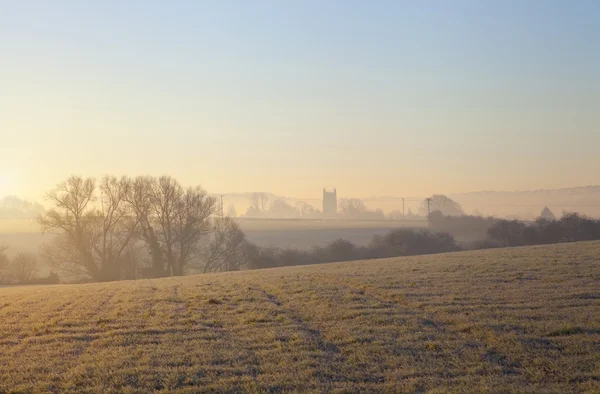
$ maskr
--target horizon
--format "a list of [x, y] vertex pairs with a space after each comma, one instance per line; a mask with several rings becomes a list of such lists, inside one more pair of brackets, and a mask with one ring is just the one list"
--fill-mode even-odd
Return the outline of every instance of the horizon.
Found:
[[[568, 186], [553, 188], [529, 189], [501, 190], [481, 190], [461, 191], [453, 193], [435, 192], [428, 195], [418, 195], [414, 194], [396, 195], [345, 195], [339, 194], [340, 198], [357, 198], [363, 200], [382, 198], [401, 199], [414, 199], [416, 198], [423, 199], [429, 196], [437, 194], [452, 196], [489, 193], [534, 193], [548, 191], [560, 191], [574, 189], [581, 189], [600, 188], [600, 184], [596, 185], [590, 184], [591, 185]], [[276, 193], [269, 191], [244, 191], [222, 192], [215, 192], [205, 189], [208, 195], [215, 196], [248, 195], [255, 193], [264, 193], [275, 197], [301, 201], [306, 200], [311, 200], [320, 199], [322, 195], [307, 197], [301, 197]], [[27, 202], [34, 203], [43, 204], [44, 196], [42, 195], [37, 199], [15, 194], [0, 195], [0, 200], [8, 198], [14, 197]], [[203, 186], [202, 185], [183, 185], [186, 186]]]
[[[548, 208], [557, 215], [574, 212], [593, 217], [600, 217], [600, 205], [597, 201], [600, 195], [594, 192], [600, 190], [600, 186], [589, 185], [552, 189], [505, 191], [476, 191], [452, 194], [447, 195], [458, 202], [466, 215], [487, 216], [525, 220], [531, 220], [537, 217], [543, 208]], [[256, 218], [256, 214], [250, 212], [252, 194], [261, 193], [268, 195], [267, 207], [278, 199], [297, 209], [296, 203], [303, 202], [307, 203], [317, 210], [321, 210], [321, 197], [296, 197], [288, 195], [280, 195], [269, 192], [250, 192], [216, 193], [207, 191], [209, 196], [218, 197], [224, 197], [223, 207], [234, 210], [233, 216], [240, 218], [247, 217]], [[408, 215], [419, 214], [425, 196], [352, 196], [338, 193], [338, 200], [347, 199], [357, 199], [363, 202], [368, 210], [372, 212], [380, 210], [386, 215], [393, 215], [405, 209]], [[0, 196], [0, 203], [12, 197], [18, 200], [32, 204], [38, 204], [45, 210], [49, 208], [47, 201], [37, 201], [25, 199], [19, 196]], [[290, 218], [298, 213], [294, 211], [286, 213], [273, 213], [263, 219]], [[569, 193], [574, 190], [581, 191], [581, 193]], [[5, 233], [10, 228], [3, 228]], [[438, 195], [445, 195], [442, 193], [434, 193]]]

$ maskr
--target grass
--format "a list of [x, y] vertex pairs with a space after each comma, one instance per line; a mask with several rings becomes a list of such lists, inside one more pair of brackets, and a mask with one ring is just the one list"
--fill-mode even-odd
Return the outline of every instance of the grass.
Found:
[[415, 257], [152, 280], [81, 285], [0, 288], [0, 392], [42, 392], [46, 391], [129, 392], [170, 391], [193, 392], [292, 392], [296, 391], [369, 392], [600, 392], [600, 242], [457, 253]]

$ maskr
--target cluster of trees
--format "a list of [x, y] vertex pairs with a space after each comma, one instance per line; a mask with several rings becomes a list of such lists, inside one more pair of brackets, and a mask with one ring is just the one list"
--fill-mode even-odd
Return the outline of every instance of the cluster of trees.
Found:
[[[43, 230], [55, 234], [53, 241], [44, 247], [43, 257], [53, 270], [82, 279], [105, 281], [261, 268], [449, 252], [461, 249], [450, 232], [461, 235], [487, 235], [486, 240], [470, 246], [477, 248], [557, 243], [600, 239], [600, 221], [572, 213], [565, 214], [557, 221], [548, 209], [533, 223], [465, 215], [459, 205], [444, 195], [433, 196], [430, 202], [433, 206], [431, 224], [438, 232], [397, 229], [383, 236], [375, 236], [367, 246], [358, 246], [341, 239], [324, 246], [305, 250], [286, 248], [260, 247], [249, 242], [240, 228], [231, 218], [219, 216], [222, 207], [200, 187], [184, 187], [170, 176], [155, 177], [143, 176], [137, 178], [105, 176], [97, 183], [93, 178], [69, 177], [46, 195], [53, 207], [38, 217]], [[58, 276], [53, 273], [45, 278], [38, 278], [36, 256], [24, 254], [9, 259], [0, 247], [0, 283], [58, 283]], [[256, 210], [281, 214], [295, 212], [308, 216], [319, 212], [306, 204], [293, 207], [282, 200], [269, 201], [266, 195], [257, 192], [252, 203]], [[340, 199], [340, 215], [356, 218], [384, 217], [380, 211], [369, 211], [359, 199]]]
[[532, 223], [526, 223], [515, 220], [497, 220], [488, 230], [488, 240], [484, 245], [488, 247], [498, 247], [534, 245], [596, 240], [600, 240], [600, 220], [591, 218], [574, 213], [564, 213], [560, 219], [550, 219], [547, 217], [552, 217], [547, 212], [544, 216], [540, 216], [537, 220]]
[[[419, 211], [423, 216], [427, 216], [429, 212], [439, 212], [445, 216], [461, 216], [466, 215], [460, 204], [455, 201], [449, 197], [445, 195], [439, 194], [435, 194], [430, 197], [422, 201], [420, 206]], [[429, 200], [429, 203], [426, 201]]]
[[443, 231], [452, 233], [454, 236], [467, 237], [481, 239], [486, 237], [489, 229], [500, 220], [493, 217], [486, 217], [474, 215], [467, 215], [457, 216], [445, 215], [441, 212], [437, 210], [430, 214], [431, 227], [437, 231]]
[[[435, 214], [447, 217], [465, 216], [465, 212], [459, 204], [446, 195], [439, 194], [435, 194], [430, 197], [421, 201], [417, 213], [413, 213], [410, 208], [405, 212], [398, 210], [394, 210], [388, 213], [386, 218], [392, 220], [427, 220], [428, 215], [431, 213], [432, 219]], [[429, 204], [426, 202], [429, 198]]]
[[444, 232], [431, 232], [424, 230], [417, 231], [408, 229], [396, 229], [383, 236], [375, 236], [368, 246], [358, 246], [346, 240], [340, 239], [322, 247], [314, 247], [310, 250], [302, 250], [291, 248], [260, 247], [254, 246], [248, 260], [248, 268], [253, 269], [274, 267], [325, 263], [355, 260], [362, 260], [391, 257], [417, 255], [448, 252], [461, 250], [452, 235]]
[[[312, 218], [317, 219], [322, 217], [322, 212], [311, 205], [304, 201], [298, 201], [293, 205], [282, 199], [269, 200], [269, 196], [265, 193], [253, 193], [250, 197], [250, 205], [244, 216], [251, 218]], [[382, 210], [369, 210], [362, 200], [354, 198], [341, 198], [338, 203], [338, 214], [340, 218], [355, 219], [371, 219], [384, 220], [386, 217]]]
[[44, 249], [44, 256], [49, 265], [65, 274], [100, 281], [183, 275], [188, 271], [201, 272], [211, 272], [237, 269], [246, 264], [245, 258], [248, 247], [244, 234], [230, 218], [214, 216], [219, 211], [215, 198], [211, 197], [200, 186], [184, 188], [175, 178], [167, 176], [158, 177], [142, 176], [136, 178], [105, 176], [98, 183], [94, 179], [73, 176], [69, 178], [47, 194], [47, 199], [53, 204], [53, 208], [41, 215], [39, 221], [44, 231], [54, 233], [57, 237]]
[[6, 285], [9, 284], [55, 284], [60, 282], [58, 275], [51, 271], [48, 276], [44, 277], [38, 276], [38, 270], [37, 259], [34, 254], [26, 253], [19, 253], [11, 259], [6, 253], [7, 246], [0, 246], [0, 284]]
[[[252, 244], [247, 257], [248, 268], [252, 269], [358, 260], [417, 255], [458, 251], [463, 249], [450, 233], [443, 231], [433, 232], [425, 230], [396, 229], [383, 236], [375, 236], [367, 246], [358, 246], [346, 240], [340, 239], [322, 247], [314, 247], [310, 250], [302, 250], [290, 248], [260, 247]], [[487, 240], [469, 245], [471, 249], [557, 243], [592, 240], [600, 240], [600, 220], [588, 218], [574, 213], [566, 213], [560, 220], [552, 220], [542, 217], [530, 224], [514, 220], [505, 220], [488, 217], [470, 216], [447, 216], [437, 211], [432, 217], [432, 224], [457, 227], [467, 233], [487, 232]]]
[[373, 210], [369, 210], [366, 206], [362, 200], [354, 198], [340, 198], [338, 205], [339, 211], [339, 215], [344, 218], [353, 219], [378, 220], [384, 220], [386, 217], [381, 209]]
[[250, 197], [250, 205], [244, 217], [255, 218], [321, 218], [321, 212], [309, 204], [303, 201], [299, 201], [292, 205], [282, 199], [269, 200], [269, 196], [265, 193], [253, 193]]
[[13, 219], [34, 218], [44, 212], [44, 208], [41, 204], [29, 202], [13, 196], [6, 196], [0, 200], [0, 219]]

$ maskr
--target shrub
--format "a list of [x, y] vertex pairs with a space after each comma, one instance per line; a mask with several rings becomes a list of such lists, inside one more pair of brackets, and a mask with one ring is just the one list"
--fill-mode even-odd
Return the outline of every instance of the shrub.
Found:
[[551, 220], [541, 217], [531, 224], [527, 224], [517, 221], [500, 220], [488, 229], [488, 240], [501, 243], [504, 246], [513, 246], [547, 244], [563, 242], [571, 242], [595, 240], [600, 240], [600, 220], [593, 219], [574, 213], [565, 213], [561, 219], [557, 220]]

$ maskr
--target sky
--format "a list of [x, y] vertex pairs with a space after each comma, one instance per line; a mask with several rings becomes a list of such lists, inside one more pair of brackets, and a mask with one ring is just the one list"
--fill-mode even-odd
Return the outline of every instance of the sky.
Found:
[[407, 195], [412, 196], [485, 190], [520, 190], [600, 184], [600, 2], [595, 0], [565, 1], [327, 1], [133, 1], [0, 0], [0, 195], [15, 194], [35, 201], [71, 174], [87, 176], [169, 174], [187, 185], [199, 184], [212, 193], [263, 191], [294, 197], [319, 197], [323, 187], [336, 187], [341, 196]]

